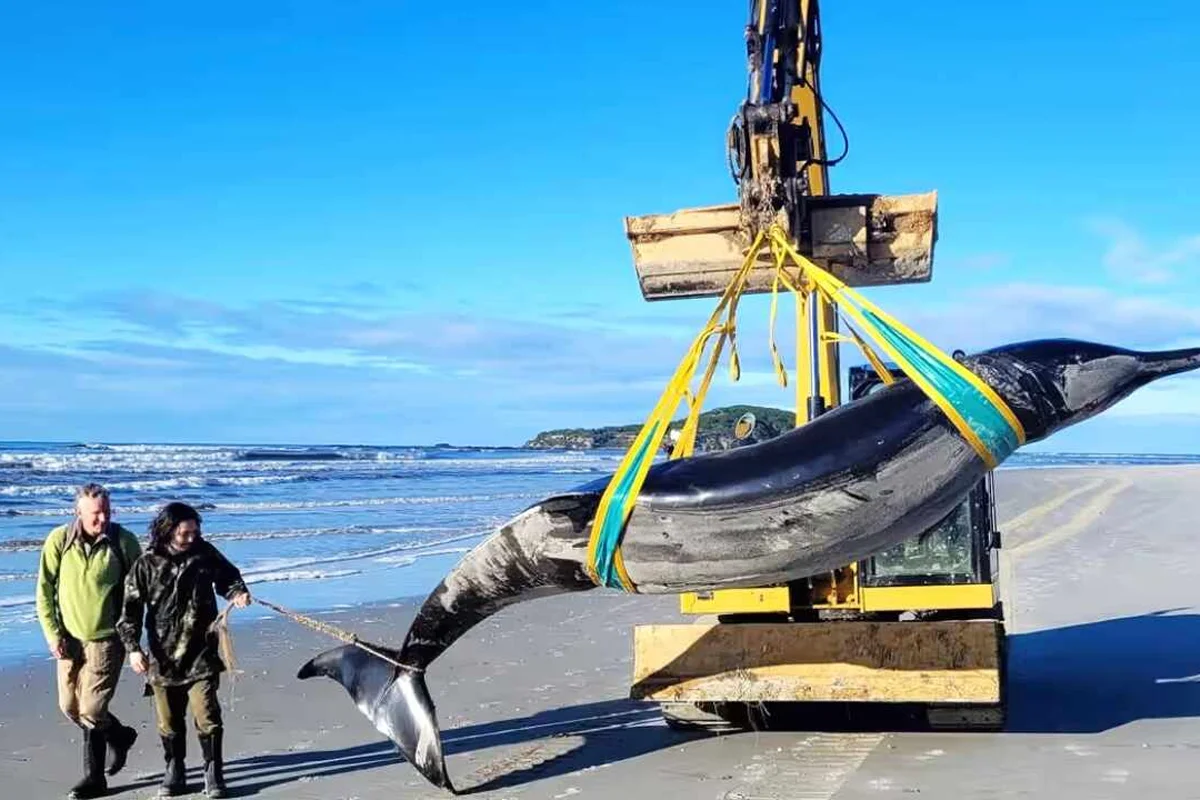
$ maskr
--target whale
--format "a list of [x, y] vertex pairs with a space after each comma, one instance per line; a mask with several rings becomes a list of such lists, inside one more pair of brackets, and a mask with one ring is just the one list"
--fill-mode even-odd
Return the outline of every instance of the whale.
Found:
[[[640, 594], [656, 594], [761, 586], [797, 580], [868, 558], [927, 530], [952, 512], [990, 468], [945, 414], [913, 381], [904, 378], [765, 442], [662, 462], [651, 466], [623, 530], [621, 545], [625, 569]], [[609, 476], [547, 498], [522, 510], [461, 558], [422, 603], [399, 649], [374, 645], [383, 658], [350, 644], [322, 652], [299, 668], [298, 678], [326, 677], [342, 685], [360, 711], [431, 784], [456, 793], [445, 764], [435, 707], [425, 680], [426, 668], [475, 625], [515, 603], [599, 588], [586, 568], [590, 528]], [[1000, 396], [1024, 428], [1025, 444], [1035, 443], [1104, 412], [1150, 382], [1200, 368], [1200, 349], [1141, 351], [1074, 339], [1042, 339], [1005, 345], [962, 357], [959, 361]]]

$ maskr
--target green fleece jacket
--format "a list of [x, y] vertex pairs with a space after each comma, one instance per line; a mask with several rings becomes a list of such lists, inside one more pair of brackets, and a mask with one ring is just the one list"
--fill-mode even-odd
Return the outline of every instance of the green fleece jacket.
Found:
[[[53, 643], [67, 635], [82, 641], [95, 641], [116, 635], [116, 625], [121, 613], [124, 576], [141, 554], [141, 548], [134, 534], [120, 525], [110, 523], [105, 533], [91, 542], [79, 532], [72, 534], [74, 523], [58, 526], [50, 532], [42, 548], [36, 590], [38, 618], [48, 643]], [[111, 545], [116, 544], [124, 555], [124, 566]]]

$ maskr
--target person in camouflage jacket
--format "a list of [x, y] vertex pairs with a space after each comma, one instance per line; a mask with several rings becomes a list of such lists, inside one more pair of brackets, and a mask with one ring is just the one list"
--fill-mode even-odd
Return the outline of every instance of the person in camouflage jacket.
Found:
[[[218, 637], [212, 626], [218, 615], [216, 593], [242, 608], [252, 600], [238, 569], [201, 535], [199, 514], [191, 505], [175, 502], [167, 504], [151, 522], [149, 547], [131, 568], [125, 583], [123, 609], [117, 628], [134, 672], [146, 675], [153, 691], [157, 723], [166, 763], [160, 797], [186, 793], [186, 708], [191, 707], [203, 754], [206, 796], [225, 797], [222, 750], [223, 722], [217, 695], [220, 674], [226, 668], [219, 654]], [[140, 645], [143, 626], [146, 630], [150, 660]]]

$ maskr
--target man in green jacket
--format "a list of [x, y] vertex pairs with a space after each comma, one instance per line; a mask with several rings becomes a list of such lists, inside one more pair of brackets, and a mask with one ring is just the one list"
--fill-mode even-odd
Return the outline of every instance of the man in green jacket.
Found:
[[117, 685], [125, 653], [116, 629], [122, 606], [124, 576], [142, 552], [134, 533], [111, 521], [111, 506], [107, 489], [91, 482], [76, 492], [74, 521], [51, 530], [41, 551], [36, 593], [38, 617], [51, 653], [56, 659], [59, 706], [64, 715], [82, 729], [84, 742], [84, 778], [71, 789], [70, 798], [93, 798], [106, 794], [105, 751], [111, 756], [107, 772], [111, 776], [122, 768], [137, 735], [134, 729], [123, 725], [107, 710]]

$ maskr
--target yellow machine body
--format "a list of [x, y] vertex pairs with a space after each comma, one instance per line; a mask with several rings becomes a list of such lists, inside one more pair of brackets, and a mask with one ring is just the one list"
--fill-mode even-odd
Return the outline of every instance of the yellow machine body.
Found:
[[[960, 546], [966, 523], [974, 547], [970, 572], [926, 580], [905, 572], [906, 557], [929, 543], [910, 542], [889, 554], [885, 570], [873, 559], [787, 585], [681, 594], [681, 612], [697, 616], [696, 624], [647, 624], [635, 628], [633, 697], [663, 702], [668, 722], [688, 719], [669, 709], [777, 702], [840, 701], [926, 704], [935, 711], [985, 709], [985, 727], [996, 727], [1003, 720], [1005, 629], [996, 579], [998, 546], [990, 476], [964, 506], [965, 523], [951, 521], [943, 533]], [[747, 209], [762, 208], [764, 187], [790, 181], [804, 200], [775, 209], [801, 251], [853, 287], [930, 281], [936, 229], [936, 194], [830, 196], [823, 107], [819, 78], [821, 42], [817, 0], [793, 0], [799, 24], [794, 52], [796, 84], [789, 91], [790, 103], [776, 103], [773, 123], [745, 133], [741, 147], [747, 154], [738, 187], [742, 202], [625, 219], [643, 297], [650, 300], [717, 295], [742, 262], [752, 235], [747, 228]], [[797, 426], [842, 403], [842, 372], [838, 354], [836, 309], [821, 301], [804, 307], [796, 324], [817, 334], [801, 342], [796, 373]], [[750, 279], [746, 293], [771, 291], [770, 264], [764, 260], [760, 277]], [[750, 19], [763, 34], [768, 3], [759, 0]], [[952, 714], [948, 724], [978, 727], [978, 719]], [[794, 152], [799, 131], [801, 160], [783, 164], [784, 151]], [[780, 130], [793, 134], [790, 151]]]

